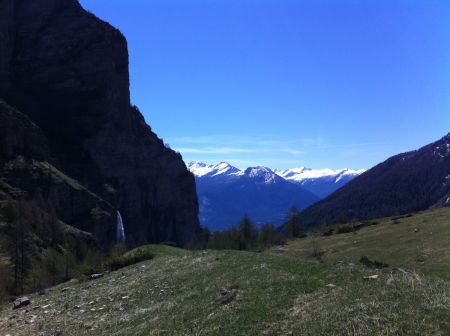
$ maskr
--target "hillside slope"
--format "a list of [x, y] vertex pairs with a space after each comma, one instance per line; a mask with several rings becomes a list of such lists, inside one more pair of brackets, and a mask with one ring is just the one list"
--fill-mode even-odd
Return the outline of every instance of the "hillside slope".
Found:
[[[157, 258], [113, 272], [99, 279], [81, 283], [74, 281], [53, 288], [44, 295], [32, 295], [30, 307], [12, 311], [10, 304], [0, 308], [0, 331], [14, 335], [49, 334], [58, 330], [63, 335], [312, 335], [447, 335], [450, 331], [448, 316], [450, 312], [450, 271], [449, 267], [450, 247], [449, 223], [450, 209], [444, 208], [401, 219], [394, 225], [389, 219], [381, 220], [379, 224], [359, 231], [327, 237], [317, 236], [291, 242], [286, 246], [263, 253], [231, 251], [184, 251], [178, 249], [151, 247]], [[391, 264], [383, 270], [364, 267], [357, 261], [363, 254]], [[311, 256], [313, 240], [327, 249], [321, 263], [317, 262]], [[415, 260], [415, 245], [432, 250], [429, 259]], [[386, 243], [385, 238], [402, 241], [402, 245]]]
[[417, 150], [397, 155], [390, 158], [374, 167], [353, 180], [327, 198], [313, 205], [302, 212], [306, 227], [318, 226], [326, 222], [332, 222], [355, 219], [366, 219], [403, 214], [424, 210], [437, 205], [441, 206], [450, 203], [450, 133], [439, 140]]
[[381, 218], [366, 223], [371, 224], [353, 232], [348, 232], [353, 224], [345, 224], [336, 226], [332, 235], [322, 236], [321, 232], [311, 234], [305, 239], [291, 241], [285, 246], [273, 248], [278, 252], [299, 258], [312, 259], [311, 252], [314, 246], [322, 252], [321, 260], [326, 263], [347, 262], [358, 263], [359, 259], [365, 255], [371, 260], [376, 260], [387, 264], [391, 267], [398, 267], [421, 272], [428, 275], [437, 276], [450, 281], [450, 207], [436, 209], [420, 212], [412, 215]]

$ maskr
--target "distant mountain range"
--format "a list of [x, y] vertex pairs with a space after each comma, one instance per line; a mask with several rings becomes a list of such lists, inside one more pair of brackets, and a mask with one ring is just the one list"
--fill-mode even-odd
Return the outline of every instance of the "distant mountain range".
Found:
[[285, 170], [275, 170], [275, 173], [287, 180], [299, 184], [303, 187], [321, 198], [325, 198], [326, 197], [356, 177], [365, 172], [364, 169], [357, 170], [347, 169], [331, 170], [333, 169], [322, 169], [316, 170], [303, 167]]
[[211, 165], [201, 162], [190, 162], [187, 167], [195, 175], [200, 209], [200, 223], [212, 230], [220, 230], [236, 224], [246, 213], [258, 224], [269, 222], [276, 224], [281, 224], [285, 218], [287, 211], [291, 206], [295, 206], [300, 210], [322, 199], [355, 177], [361, 174], [365, 170], [351, 170], [347, 169], [335, 170], [328, 169], [316, 170], [305, 168], [298, 168], [286, 170], [272, 170], [266, 167], [252, 167], [241, 170], [225, 162], [215, 165]]
[[343, 187], [325, 199], [313, 205], [302, 212], [302, 216], [306, 225], [310, 227], [317, 226], [327, 221], [359, 219], [367, 219], [406, 214], [434, 207], [450, 205], [450, 133], [437, 141], [416, 150], [394, 156], [379, 164], [353, 180]]

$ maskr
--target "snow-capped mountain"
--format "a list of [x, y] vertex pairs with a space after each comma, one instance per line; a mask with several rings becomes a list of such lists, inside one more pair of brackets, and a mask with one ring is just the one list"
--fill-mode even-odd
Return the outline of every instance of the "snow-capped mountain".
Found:
[[363, 169], [355, 170], [345, 168], [336, 170], [330, 169], [320, 169], [316, 170], [303, 167], [285, 170], [275, 170], [275, 173], [287, 180], [301, 185], [305, 188], [321, 198], [325, 198], [326, 197], [347, 183], [354, 178], [367, 171]]
[[247, 168], [246, 170], [241, 170], [224, 162], [214, 165], [210, 165], [200, 162], [192, 162], [188, 164], [188, 168], [196, 176], [197, 191], [200, 207], [200, 220], [202, 225], [214, 230], [223, 229], [237, 224], [246, 213], [258, 224], [269, 222], [276, 224], [281, 224], [291, 206], [295, 206], [300, 210], [320, 200], [317, 196], [305, 189], [301, 185], [292, 183], [277, 174], [269, 168], [260, 166]]
[[281, 180], [276, 177], [278, 176], [287, 181], [299, 184], [305, 189], [323, 199], [353, 179], [366, 171], [365, 169], [354, 170], [346, 168], [333, 170], [328, 168], [322, 169], [312, 169], [304, 167], [295, 168], [284, 170], [272, 170], [266, 167], [250, 167], [245, 170], [241, 170], [225, 162], [222, 162], [216, 165], [211, 165], [198, 161], [188, 163], [188, 169], [198, 178], [207, 178], [210, 180], [214, 177], [215, 182], [222, 183], [226, 180], [234, 180], [244, 175], [246, 175], [261, 183], [275, 183]]
[[256, 166], [258, 167], [250, 167], [245, 170], [244, 173], [246, 175], [250, 178], [257, 184], [267, 184], [265, 185], [272, 184], [283, 183], [283, 178], [282, 178], [269, 168], [261, 166]]
[[196, 177], [211, 176], [209, 177], [221, 175], [231, 176], [236, 175], [238, 176], [243, 174], [243, 172], [237, 168], [232, 166], [226, 162], [222, 162], [216, 165], [209, 165], [202, 162], [196, 161], [188, 164], [188, 168]]
[[202, 225], [214, 230], [221, 229], [235, 225], [246, 213], [258, 223], [271, 222], [279, 225], [283, 220], [289, 208], [294, 205], [298, 208], [302, 209], [329, 195], [358, 175], [362, 174], [365, 170], [358, 170], [342, 169], [338, 170], [326, 169], [315, 170], [303, 167], [285, 170], [273, 170], [263, 166], [251, 167], [241, 170], [225, 162], [214, 165], [196, 161], [188, 164], [188, 168], [196, 177], [197, 192], [200, 206], [200, 220]]

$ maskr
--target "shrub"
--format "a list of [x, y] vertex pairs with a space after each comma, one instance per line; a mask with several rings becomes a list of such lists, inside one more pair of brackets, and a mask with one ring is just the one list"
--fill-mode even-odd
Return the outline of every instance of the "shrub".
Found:
[[325, 252], [320, 246], [318, 242], [314, 240], [312, 243], [312, 251], [311, 256], [319, 261], [321, 261], [323, 256], [325, 253]]
[[412, 213], [408, 213], [408, 214], [396, 216], [392, 217], [391, 220], [398, 220], [400, 219], [412, 217], [413, 215]]
[[385, 268], [389, 266], [389, 265], [379, 261], [373, 260], [374, 261], [370, 260], [367, 256], [362, 256], [359, 261], [362, 264], [366, 267], [368, 268], [377, 269]]
[[132, 265], [143, 261], [153, 259], [155, 254], [147, 250], [143, 249], [138, 249], [138, 250], [119, 256], [113, 258], [109, 261], [108, 266], [110, 270], [114, 271], [124, 267]]
[[329, 236], [333, 235], [334, 231], [334, 228], [329, 228], [325, 229], [324, 231], [322, 231], [321, 235], [324, 236]]
[[345, 226], [341, 226], [337, 228], [336, 233], [338, 234], [349, 233], [354, 231], [354, 228], [353, 227], [348, 225], [343, 225]]
[[165, 245], [173, 247], [178, 247], [177, 243], [172, 241], [163, 241], [165, 242], [161, 242], [160, 245]]

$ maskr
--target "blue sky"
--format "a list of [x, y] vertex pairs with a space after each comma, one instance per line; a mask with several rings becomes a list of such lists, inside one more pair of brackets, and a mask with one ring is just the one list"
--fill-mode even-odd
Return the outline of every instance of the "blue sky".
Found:
[[138, 105], [153, 130], [173, 148], [179, 150], [186, 161], [199, 160], [213, 163], [225, 160], [242, 168], [254, 165], [264, 165], [274, 168], [305, 166], [316, 168], [368, 168], [394, 154], [416, 148], [438, 139], [450, 130], [450, 1], [424, 0], [346, 0], [336, 1], [309, 0], [81, 0], [83, 6], [120, 29], [128, 39], [129, 47], [132, 103]]

